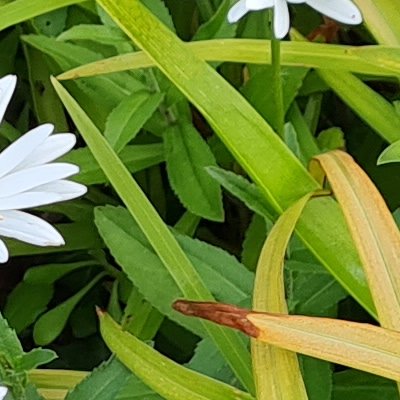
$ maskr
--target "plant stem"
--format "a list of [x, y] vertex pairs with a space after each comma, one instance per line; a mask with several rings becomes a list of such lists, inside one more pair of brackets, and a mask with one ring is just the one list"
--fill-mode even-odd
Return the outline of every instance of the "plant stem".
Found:
[[271, 61], [273, 72], [273, 88], [275, 108], [276, 112], [275, 127], [279, 136], [283, 138], [284, 132], [284, 110], [282, 88], [281, 63], [280, 65], [280, 40], [273, 37], [271, 41]]

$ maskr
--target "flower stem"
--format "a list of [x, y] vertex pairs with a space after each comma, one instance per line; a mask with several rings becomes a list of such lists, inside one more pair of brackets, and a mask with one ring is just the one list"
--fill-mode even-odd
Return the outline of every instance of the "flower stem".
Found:
[[276, 111], [275, 127], [279, 136], [283, 138], [284, 132], [284, 110], [282, 88], [282, 77], [281, 73], [280, 52], [280, 40], [273, 37], [271, 41], [271, 62], [273, 73], [273, 88], [275, 109]]

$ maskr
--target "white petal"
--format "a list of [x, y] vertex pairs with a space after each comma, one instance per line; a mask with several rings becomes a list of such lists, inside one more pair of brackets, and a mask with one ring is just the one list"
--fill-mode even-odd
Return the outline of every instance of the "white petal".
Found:
[[56, 193], [62, 197], [60, 201], [64, 201], [72, 199], [79, 197], [83, 195], [87, 192], [87, 188], [83, 185], [78, 183], [66, 180], [58, 180], [34, 188], [35, 191], [39, 191], [51, 193]]
[[289, 3], [297, 4], [306, 3], [307, 0], [285, 0]]
[[307, 0], [306, 3], [313, 8], [319, 12], [333, 19], [346, 24], [360, 24], [362, 21], [362, 16], [360, 11], [357, 7], [352, 1], [348, 0]]
[[236, 22], [240, 19], [249, 11], [246, 7], [246, 0], [240, 0], [233, 6], [232, 6], [228, 13], [227, 17], [229, 22], [231, 23], [235, 23]]
[[248, 10], [260, 10], [273, 7], [275, 2], [275, 0], [246, 0], [246, 1], [245, 5]]
[[40, 246], [59, 246], [65, 244], [64, 240], [58, 231], [45, 221], [37, 217], [21, 211], [13, 210], [3, 211], [0, 214], [0, 236], [10, 237], [18, 240]]
[[39, 146], [30, 154], [16, 167], [14, 171], [17, 171], [25, 168], [43, 164], [53, 161], [58, 158], [70, 151], [74, 146], [76, 142], [76, 136], [70, 133], [63, 133], [61, 134], [55, 134], [50, 136]]
[[79, 172], [79, 168], [73, 164], [63, 163], [52, 163], [34, 167], [24, 170], [12, 173], [0, 179], [0, 198], [11, 196], [22, 192], [30, 190], [38, 186], [57, 180], [66, 178]]
[[[8, 249], [7, 248], [4, 242], [0, 238], [0, 263], [4, 263], [8, 261], [9, 257]], [[4, 387], [0, 387], [0, 388], [2, 391], [0, 393], [0, 400], [4, 397], [7, 392], [7, 389], [5, 393], [4, 392]], [[1, 397], [1, 394], [3, 394], [3, 397]]]
[[289, 30], [290, 26], [290, 19], [289, 12], [286, 0], [275, 0], [274, 15], [274, 34], [277, 39], [281, 39], [286, 36]]
[[46, 138], [53, 132], [53, 125], [49, 124], [44, 124], [28, 132], [10, 145], [0, 153], [0, 177], [2, 177], [11, 171], [16, 167], [31, 153], [46, 140]]
[[33, 191], [31, 192], [26, 192], [3, 198], [0, 198], [0, 210], [11, 210], [31, 208], [54, 203], [62, 201], [63, 199], [61, 195], [57, 193], [50, 193]]
[[3, 118], [8, 105], [14, 92], [16, 85], [17, 79], [15, 75], [8, 75], [0, 79], [0, 122], [1, 122]]

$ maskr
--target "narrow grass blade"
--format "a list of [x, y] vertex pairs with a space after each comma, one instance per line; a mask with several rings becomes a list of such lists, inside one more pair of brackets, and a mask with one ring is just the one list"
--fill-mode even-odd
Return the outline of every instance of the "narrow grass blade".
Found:
[[57, 9], [85, 1], [83, 0], [54, 0], [50, 1], [44, 0], [17, 0], [0, 7], [0, 30], [2, 30], [16, 24]]
[[[166, 225], [158, 214], [137, 183], [124, 166], [105, 138], [101, 134], [97, 128], [67, 91], [53, 77], [52, 82], [59, 96], [66, 107], [79, 130], [105, 174], [151, 244], [167, 270], [185, 296], [189, 298], [206, 299], [213, 299], [211, 294]], [[237, 334], [206, 324], [205, 328], [238, 377], [250, 391], [254, 387], [250, 365], [250, 356], [242, 339]]]
[[[253, 310], [263, 312], [273, 312], [287, 314], [288, 310], [286, 304], [283, 271], [285, 252], [297, 221], [311, 195], [311, 194], [304, 197], [282, 214], [268, 236], [260, 255], [256, 272], [255, 286], [253, 296]], [[293, 400], [304, 400], [308, 399], [296, 354], [292, 352], [252, 339], [252, 348], [253, 370], [256, 384], [257, 400], [278, 400], [282, 399]]]
[[222, 400], [253, 400], [252, 396], [235, 388], [223, 383], [190, 370], [178, 364], [159, 353], [155, 350], [127, 332], [122, 330], [120, 326], [116, 324], [108, 314], [99, 312], [101, 334], [107, 345], [116, 355], [121, 362], [145, 383], [151, 388], [167, 400]]
[[[393, 76], [396, 70], [400, 74], [400, 67], [389, 62], [400, 53], [400, 48], [389, 46], [373, 46], [357, 47], [305, 42], [304, 43], [284, 41], [281, 44], [281, 64], [285, 66], [294, 66], [314, 68], [323, 68], [379, 76]], [[270, 41], [256, 39], [224, 39], [222, 40], [211, 40], [190, 42], [185, 44], [196, 56], [203, 60], [208, 61], [260, 64], [271, 64], [270, 47]], [[156, 63], [145, 52], [139, 51], [133, 53], [123, 54], [80, 66], [60, 74], [57, 78], [61, 80], [98, 75], [113, 72], [153, 67]], [[372, 55], [377, 52], [380, 56], [380, 62], [374, 61]], [[387, 68], [382, 68], [382, 62], [387, 64]]]

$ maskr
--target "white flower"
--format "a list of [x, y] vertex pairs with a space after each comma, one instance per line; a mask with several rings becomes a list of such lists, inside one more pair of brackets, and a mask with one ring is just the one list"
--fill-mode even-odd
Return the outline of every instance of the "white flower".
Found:
[[362, 21], [362, 16], [360, 11], [354, 3], [350, 0], [239, 0], [229, 11], [228, 16], [228, 20], [232, 23], [237, 21], [250, 11], [260, 10], [274, 7], [274, 34], [276, 38], [281, 39], [288, 33], [290, 26], [289, 12], [287, 3], [293, 3], [298, 4], [304, 2], [319, 12], [333, 19], [346, 24], [360, 24]]
[[[13, 143], [0, 153], [0, 236], [13, 238], [39, 246], [59, 246], [64, 244], [64, 240], [58, 231], [45, 221], [35, 216], [18, 210], [46, 205], [75, 198], [84, 194], [87, 190], [85, 186], [65, 179], [79, 172], [79, 168], [73, 164], [52, 162], [69, 151], [74, 145], [76, 140], [74, 135], [70, 133], [62, 133], [51, 136], [54, 128], [52, 124], [45, 124], [32, 129]], [[0, 123], [3, 117], [16, 85], [16, 76], [8, 75], [0, 80]], [[7, 262], [9, 255], [4, 242], [0, 238], [0, 262]]]
[[8, 388], [3, 386], [0, 386], [0, 400], [3, 400], [7, 394], [8, 390]]

